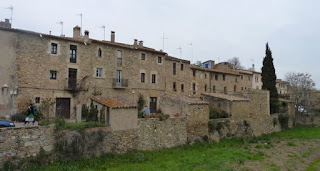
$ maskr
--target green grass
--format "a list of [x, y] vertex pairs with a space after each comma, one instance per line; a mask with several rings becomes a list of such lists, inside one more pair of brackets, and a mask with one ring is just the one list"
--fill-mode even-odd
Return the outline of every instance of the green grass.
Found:
[[286, 145], [291, 146], [297, 146], [294, 142], [291, 141], [286, 143], [288, 144]]
[[318, 159], [314, 161], [310, 164], [306, 170], [307, 171], [316, 171], [320, 170], [320, 158], [318, 158]]
[[[238, 165], [242, 165], [248, 160], [257, 160], [261, 161], [266, 157], [264, 153], [260, 151], [256, 152], [253, 152], [245, 148], [252, 139], [236, 138], [231, 139], [225, 139], [220, 141], [219, 143], [215, 142], [204, 144], [206, 143], [198, 143], [191, 146], [187, 145], [180, 147], [155, 151], [132, 152], [121, 155], [114, 155], [110, 154], [99, 157], [95, 157], [88, 159], [83, 158], [76, 161], [56, 161], [50, 166], [42, 167], [34, 166], [28, 170], [107, 170], [163, 170], [231, 170]], [[320, 138], [320, 128], [304, 127], [298, 127], [285, 131], [262, 136], [255, 139], [259, 140], [268, 141], [274, 138], [292, 138], [303, 139]], [[272, 166], [273, 170], [278, 170], [278, 167]], [[316, 166], [320, 163], [315, 163]]]

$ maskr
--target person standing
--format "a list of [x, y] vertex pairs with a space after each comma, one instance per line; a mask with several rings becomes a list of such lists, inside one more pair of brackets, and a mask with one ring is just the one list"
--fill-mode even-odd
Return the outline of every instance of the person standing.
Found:
[[26, 125], [26, 123], [33, 122], [34, 120], [34, 111], [33, 104], [30, 104], [28, 108], [28, 116], [26, 117], [24, 125]]
[[33, 124], [34, 126], [38, 113], [38, 108], [35, 104], [33, 107], [34, 120], [33, 118]]
[[146, 105], [143, 110], [143, 114], [145, 118], [147, 116], [150, 117], [150, 110], [148, 106]]

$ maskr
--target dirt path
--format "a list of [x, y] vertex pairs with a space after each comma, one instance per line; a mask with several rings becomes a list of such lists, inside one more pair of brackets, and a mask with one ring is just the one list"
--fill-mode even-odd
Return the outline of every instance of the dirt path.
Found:
[[275, 170], [281, 170], [288, 171], [286, 170], [298, 171], [302, 171], [306, 169], [312, 162], [320, 158], [320, 139], [305, 140], [297, 139], [291, 139], [287, 140], [273, 140], [269, 142], [262, 142], [251, 144], [249, 148], [252, 152], [256, 153], [260, 151], [264, 153], [264, 159], [257, 161], [258, 160], [252, 161], [247, 161], [243, 164], [237, 165], [235, 170], [260, 170], [264, 171]]

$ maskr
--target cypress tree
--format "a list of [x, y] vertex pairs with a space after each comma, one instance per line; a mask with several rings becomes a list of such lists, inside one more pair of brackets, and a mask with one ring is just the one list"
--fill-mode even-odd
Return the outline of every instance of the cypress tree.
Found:
[[262, 89], [271, 91], [270, 92], [270, 112], [273, 113], [277, 113], [279, 110], [279, 104], [278, 95], [276, 87], [276, 75], [274, 66], [273, 62], [272, 53], [267, 42], [266, 47], [266, 55], [263, 61], [262, 74], [262, 80], [263, 86], [262, 84]]

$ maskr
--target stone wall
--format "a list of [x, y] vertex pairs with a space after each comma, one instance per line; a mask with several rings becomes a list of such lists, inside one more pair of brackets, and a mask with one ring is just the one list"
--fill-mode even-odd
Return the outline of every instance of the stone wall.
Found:
[[51, 151], [53, 148], [54, 140], [53, 127], [50, 126], [46, 127], [37, 127], [15, 128], [1, 128], [0, 131], [0, 167], [4, 161], [12, 157], [23, 158], [32, 156], [36, 156], [39, 152], [42, 147], [46, 151]]
[[209, 112], [209, 108], [208, 104], [193, 104], [188, 106], [187, 125], [188, 141], [191, 142], [195, 141], [196, 139], [200, 139], [207, 135], [208, 135], [208, 128]]
[[320, 114], [312, 114], [308, 115], [302, 114], [296, 114], [296, 125], [305, 125], [318, 126], [319, 128], [320, 124]]
[[[47, 152], [52, 152], [55, 143], [57, 144], [56, 148], [68, 153], [75, 153], [83, 156], [102, 155], [108, 153], [120, 154], [135, 150], [155, 150], [183, 145], [187, 143], [187, 139], [186, 118], [170, 118], [164, 121], [160, 121], [159, 119], [138, 119], [139, 126], [137, 129], [123, 130], [118, 130], [114, 131], [109, 127], [104, 127], [88, 128], [81, 132], [76, 131], [64, 130], [54, 133], [54, 126], [27, 127], [23, 128], [0, 128], [0, 167], [8, 159], [15, 156], [19, 160], [28, 157], [37, 155], [42, 147]], [[76, 147], [80, 144], [80, 148]], [[56, 138], [55, 135], [59, 135]]]

